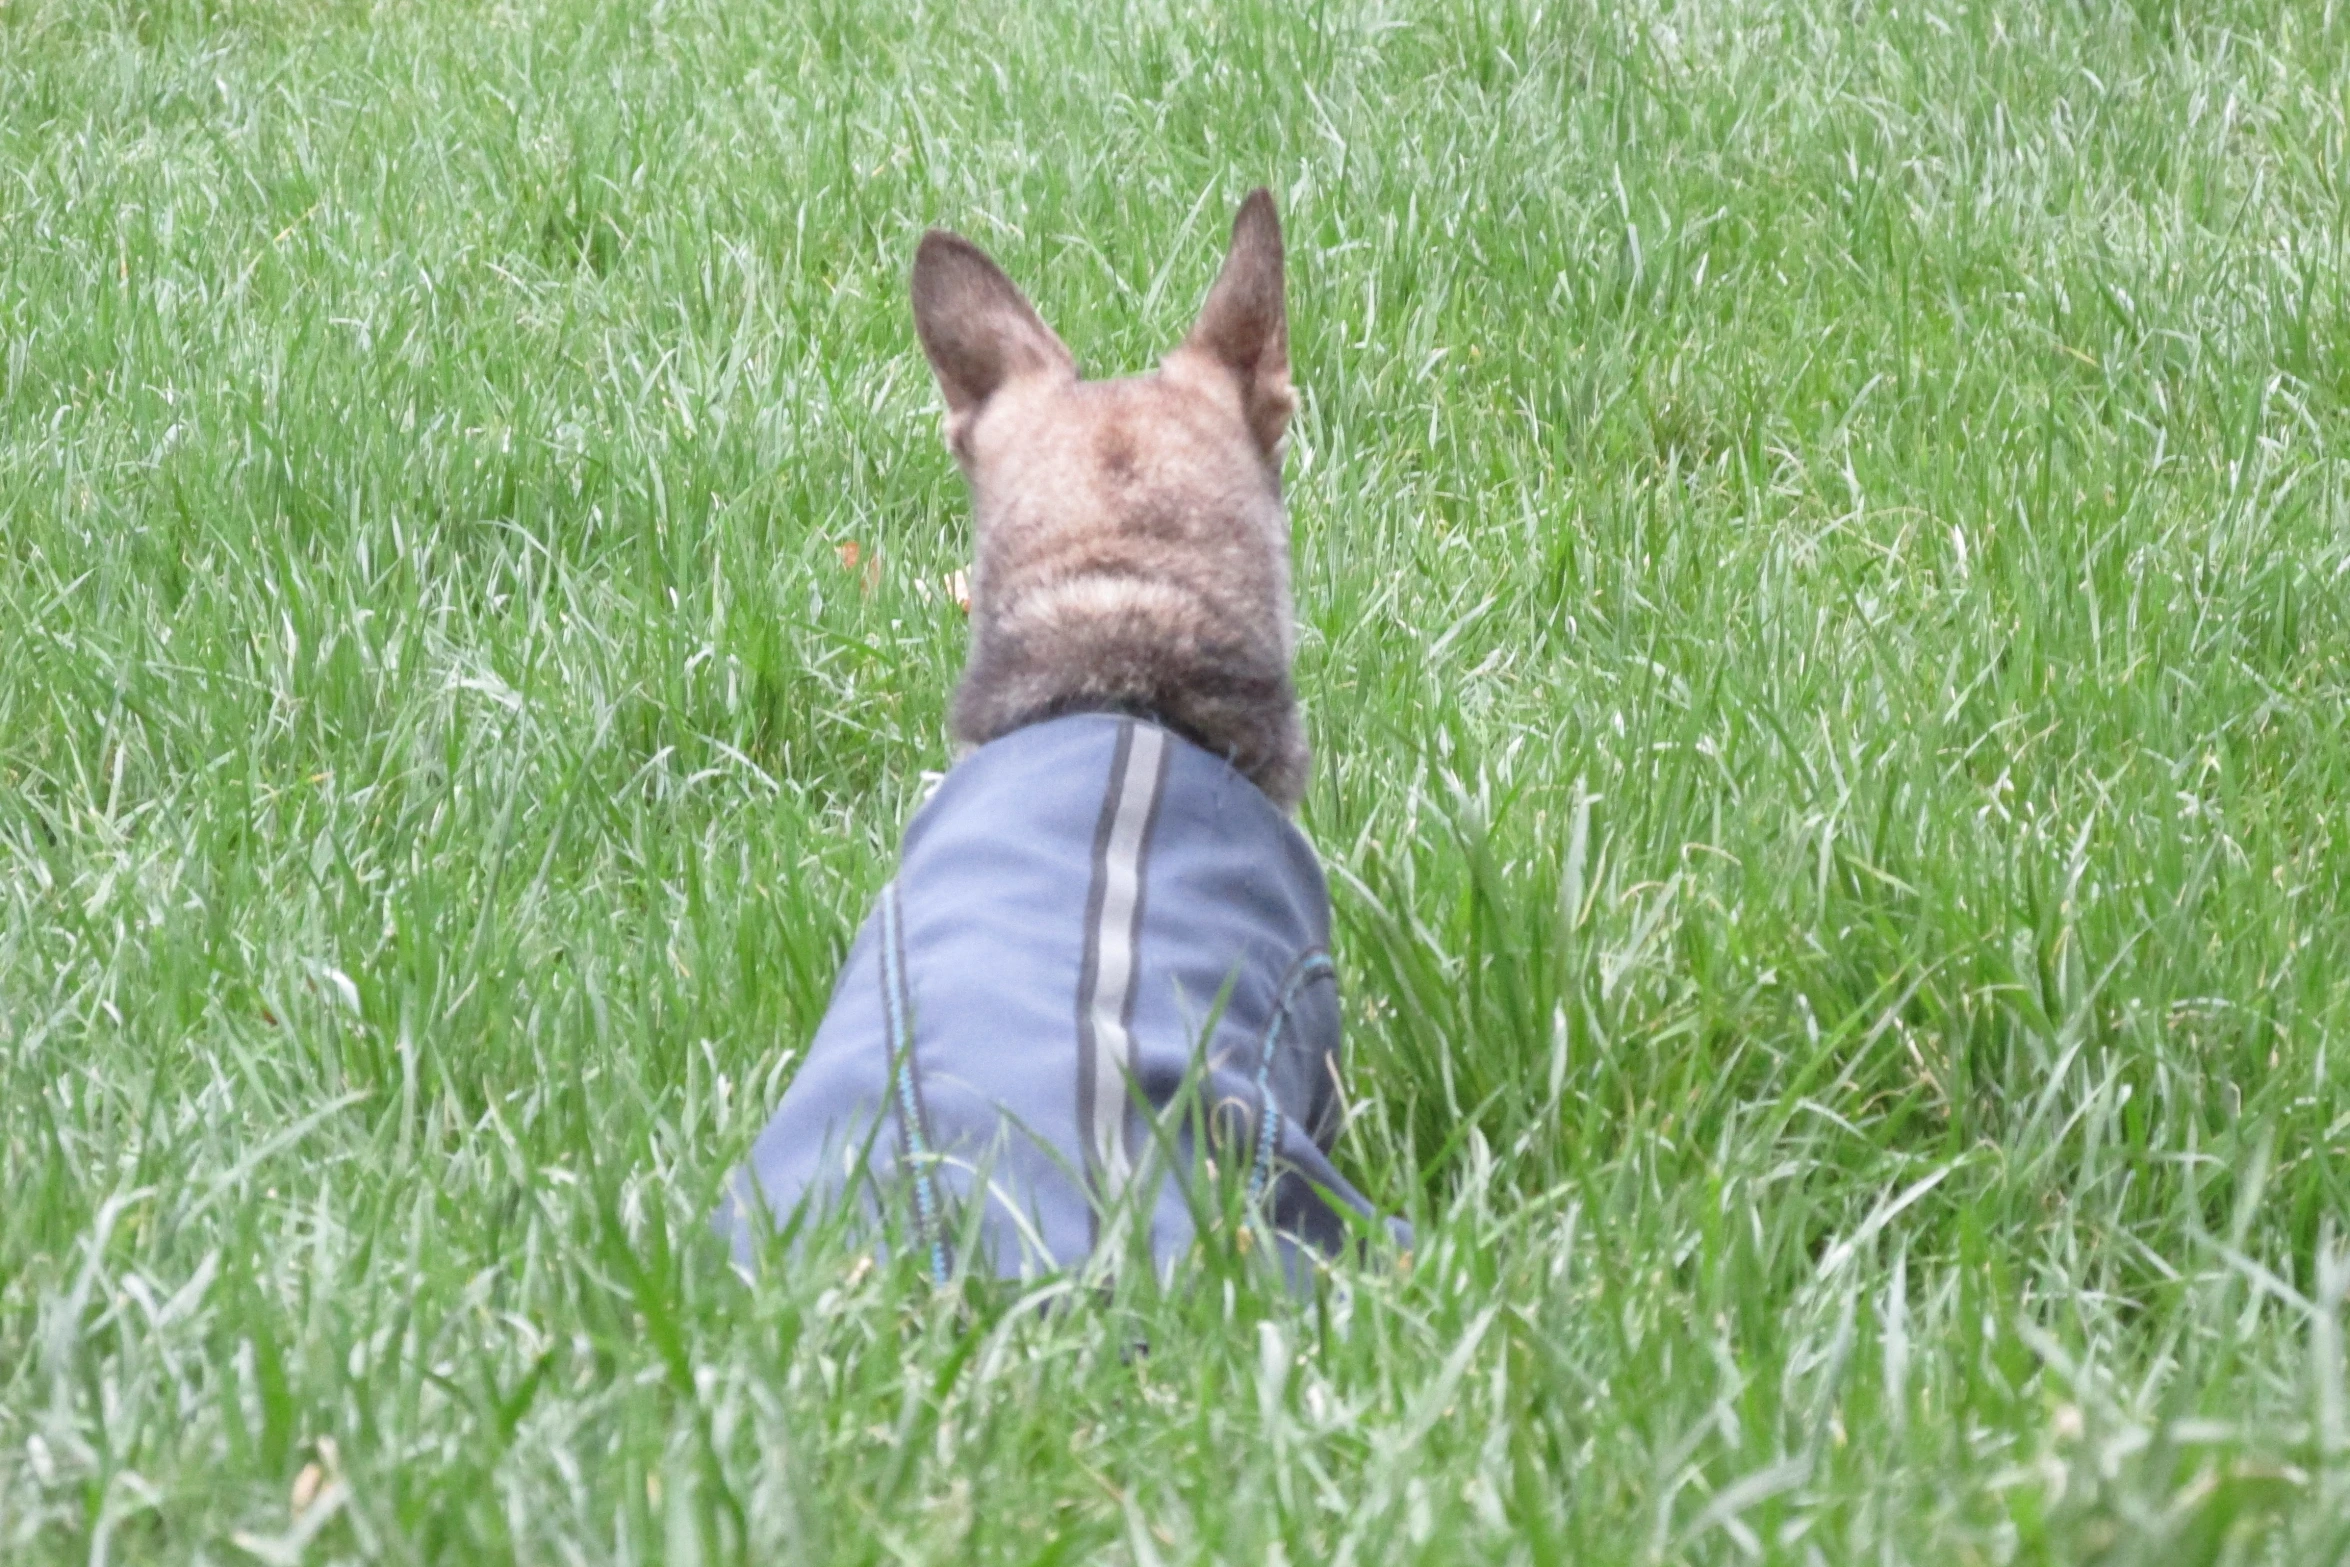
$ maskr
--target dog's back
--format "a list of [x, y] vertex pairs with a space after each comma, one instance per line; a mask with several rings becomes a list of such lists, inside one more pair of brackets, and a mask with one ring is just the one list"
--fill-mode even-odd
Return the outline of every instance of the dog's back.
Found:
[[1341, 1210], [1370, 1211], [1327, 1158], [1338, 1127], [1339, 1012], [1327, 947], [1330, 908], [1313, 851], [1259, 790], [1220, 759], [1147, 722], [1095, 714], [1032, 724], [982, 749], [952, 771], [909, 828], [898, 873], [859, 935], [807, 1057], [758, 1143], [719, 1222], [747, 1261], [758, 1216], [902, 1200], [897, 1217], [943, 1278], [965, 1235], [979, 1246], [978, 1270], [1018, 1276], [1081, 1264], [1109, 1225], [1135, 1225], [1163, 1267], [1188, 1250], [1195, 1234], [1193, 1181], [1207, 1153], [1258, 1202], [1284, 1249], [1337, 1250], [1347, 1233]]

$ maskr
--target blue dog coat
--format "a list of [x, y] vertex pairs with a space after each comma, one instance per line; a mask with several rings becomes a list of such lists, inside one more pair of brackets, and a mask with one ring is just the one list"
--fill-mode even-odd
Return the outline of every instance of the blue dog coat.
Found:
[[1162, 1272], [1192, 1245], [1195, 1220], [1185, 1191], [1204, 1127], [1207, 1156], [1246, 1184], [1295, 1268], [1299, 1243], [1334, 1254], [1349, 1231], [1338, 1210], [1371, 1211], [1327, 1157], [1339, 1123], [1340, 1012], [1330, 959], [1328, 891], [1312, 848], [1257, 787], [1219, 757], [1144, 720], [1095, 712], [1029, 725], [979, 748], [950, 772], [907, 830], [898, 874], [857, 936], [810, 1049], [713, 1221], [747, 1265], [759, 1221], [900, 1196], [934, 1275], [949, 1274], [958, 1236], [976, 1236], [981, 1270], [1016, 1277], [1081, 1263], [1115, 1222], [1143, 1223]]

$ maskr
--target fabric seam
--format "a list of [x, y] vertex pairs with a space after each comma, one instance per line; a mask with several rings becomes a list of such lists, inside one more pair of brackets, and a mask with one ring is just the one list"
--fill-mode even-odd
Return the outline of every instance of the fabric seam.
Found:
[[945, 1283], [951, 1272], [951, 1255], [944, 1234], [943, 1206], [937, 1189], [930, 1133], [917, 1070], [910, 990], [906, 977], [899, 887], [894, 879], [883, 888], [881, 969], [885, 1022], [891, 1038], [892, 1101], [900, 1132], [900, 1166], [912, 1189], [918, 1238], [925, 1250], [934, 1282]]
[[1326, 950], [1313, 949], [1297, 957], [1277, 992], [1275, 1005], [1262, 1040], [1255, 1086], [1260, 1110], [1257, 1141], [1248, 1188], [1251, 1201], [1261, 1200], [1270, 1181], [1283, 1113], [1270, 1095], [1270, 1075], [1290, 1007], [1308, 982], [1325, 976], [1335, 981], [1335, 965]]

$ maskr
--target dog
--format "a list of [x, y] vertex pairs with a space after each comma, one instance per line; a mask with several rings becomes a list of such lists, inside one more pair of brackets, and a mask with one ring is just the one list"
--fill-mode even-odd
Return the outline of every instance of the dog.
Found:
[[1152, 374], [1091, 382], [1013, 282], [975, 244], [937, 229], [920, 241], [911, 276], [912, 317], [945, 405], [944, 435], [974, 501], [969, 657], [950, 709], [957, 761], [906, 831], [898, 872], [857, 936], [809, 1051], [714, 1219], [747, 1267], [760, 1232], [848, 1202], [887, 1220], [943, 1282], [959, 1269], [1019, 1278], [1072, 1267], [1139, 1236], [1168, 1271], [1214, 1219], [1198, 1176], [1219, 1168], [1244, 1185], [1250, 1224], [1268, 1229], [1290, 1277], [1377, 1228], [1371, 1207], [1329, 1161], [1341, 1117], [1339, 1013], [1326, 886], [1316, 855], [1290, 820], [1308, 782], [1309, 750], [1291, 672], [1295, 641], [1280, 449], [1295, 403], [1288, 366], [1282, 233], [1270, 193], [1259, 188], [1240, 205], [1225, 259], [1192, 330]]

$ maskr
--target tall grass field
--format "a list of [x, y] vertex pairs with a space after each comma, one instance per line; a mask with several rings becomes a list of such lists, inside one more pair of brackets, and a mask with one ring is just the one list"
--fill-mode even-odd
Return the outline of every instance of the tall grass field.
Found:
[[[0, 1562], [21, 1563], [2327, 1564], [2350, 1546], [2350, 11], [2333, 0], [1249, 0], [1213, 7], [850, 0], [0, 0]], [[1285, 459], [1316, 776], [1300, 820], [1330, 866], [1352, 1072], [1341, 1168], [1418, 1232], [1409, 1256], [1341, 1262], [1293, 1295], [1235, 1228], [1165, 1279], [934, 1287], [916, 1260], [843, 1234], [737, 1275], [706, 1218], [804, 1051], [846, 946], [946, 745], [970, 524], [904, 298], [916, 238], [939, 223], [989, 248], [1096, 374], [1145, 370], [1190, 324], [1241, 193], [1266, 182], [1284, 213], [1299, 412]]]

